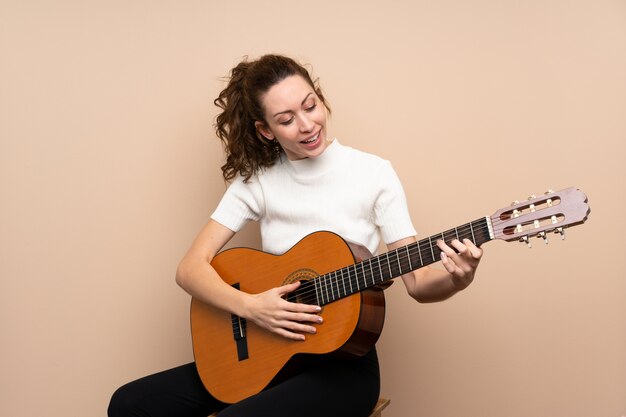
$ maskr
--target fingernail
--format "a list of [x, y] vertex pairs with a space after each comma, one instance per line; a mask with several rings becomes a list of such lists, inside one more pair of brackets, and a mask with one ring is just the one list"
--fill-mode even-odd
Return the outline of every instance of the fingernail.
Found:
[[317, 311], [321, 311], [321, 307], [320, 306], [316, 306], [315, 310]]

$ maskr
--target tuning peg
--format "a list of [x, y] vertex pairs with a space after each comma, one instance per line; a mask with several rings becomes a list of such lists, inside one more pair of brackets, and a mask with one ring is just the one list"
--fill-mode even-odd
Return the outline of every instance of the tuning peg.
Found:
[[[532, 202], [529, 206], [531, 212], [535, 212], [536, 211], [534, 202], [533, 204]], [[536, 196], [534, 195], [530, 195], [532, 196], [529, 196], [528, 200], [532, 200], [536, 198]]]
[[545, 231], [543, 231], [538, 233], [538, 237], [539, 237], [543, 239], [545, 244], [549, 244], [548, 239], [546, 234]]
[[532, 244], [529, 239], [528, 236], [524, 236], [520, 238], [520, 242], [526, 243], [529, 248], [532, 248]]
[[[514, 209], [512, 213], [514, 218], [519, 217], [520, 213], [521, 213], [520, 210], [516, 209]], [[520, 201], [516, 200], [511, 203], [511, 206], [515, 206], [519, 204], [519, 202]]]
[[557, 229], [556, 227], [555, 233], [559, 233], [561, 235], [561, 239], [564, 240], [565, 240], [565, 231], [563, 227], [558, 227]]
[[[552, 207], [553, 203], [553, 202], [552, 198], [548, 198], [546, 201], [546, 203], [548, 207]], [[554, 191], [550, 189], [543, 194], [548, 195], [555, 193], [554, 192]]]

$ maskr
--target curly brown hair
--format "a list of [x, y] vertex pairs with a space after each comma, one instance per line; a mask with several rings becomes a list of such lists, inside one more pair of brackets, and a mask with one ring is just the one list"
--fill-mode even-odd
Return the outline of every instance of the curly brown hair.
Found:
[[224, 179], [230, 182], [238, 173], [247, 181], [260, 170], [275, 164], [282, 150], [277, 140], [269, 141], [259, 134], [255, 126], [255, 121], [260, 121], [266, 124], [263, 107], [261, 103], [262, 96], [275, 84], [292, 75], [300, 75], [314, 90], [330, 114], [330, 109], [318, 85], [317, 80], [313, 81], [308, 70], [289, 57], [269, 54], [265, 55], [254, 61], [248, 61], [247, 57], [231, 70], [227, 86], [214, 101], [214, 104], [222, 110], [217, 116], [215, 126], [216, 133], [222, 142], [226, 153], [226, 162], [221, 168]]

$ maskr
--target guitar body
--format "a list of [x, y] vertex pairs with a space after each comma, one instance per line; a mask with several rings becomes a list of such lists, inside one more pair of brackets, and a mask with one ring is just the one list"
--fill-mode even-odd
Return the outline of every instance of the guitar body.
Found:
[[[235, 403], [263, 390], [289, 361], [295, 355], [302, 353], [311, 354], [342, 353], [356, 355], [363, 355], [368, 352], [377, 340], [382, 330], [385, 310], [384, 295], [380, 289], [373, 288], [358, 292], [325, 305], [320, 314], [324, 319], [324, 323], [316, 326], [317, 334], [306, 334], [306, 341], [293, 341], [269, 332], [250, 322], [246, 324], [244, 341], [246, 353], [243, 358], [234, 337], [238, 332], [240, 320], [229, 313], [193, 299], [191, 306], [191, 325], [195, 361], [200, 377], [208, 391], [221, 402]], [[225, 281], [245, 292], [255, 294], [295, 281], [306, 281], [355, 263], [355, 254], [342, 238], [330, 232], [316, 232], [306, 237], [284, 254], [278, 256], [247, 248], [237, 248], [224, 251], [216, 256], [211, 264]]]

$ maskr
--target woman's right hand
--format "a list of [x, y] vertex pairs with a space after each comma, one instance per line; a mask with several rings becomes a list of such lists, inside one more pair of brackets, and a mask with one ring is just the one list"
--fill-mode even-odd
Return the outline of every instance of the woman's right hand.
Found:
[[283, 298], [285, 295], [294, 291], [300, 286], [300, 282], [296, 282], [262, 292], [258, 294], [252, 295], [251, 302], [248, 307], [248, 318], [261, 327], [269, 331], [293, 340], [305, 340], [305, 334], [316, 334], [316, 329], [312, 324], [320, 324], [323, 320], [321, 316], [317, 315], [321, 310], [320, 306], [289, 302]]

